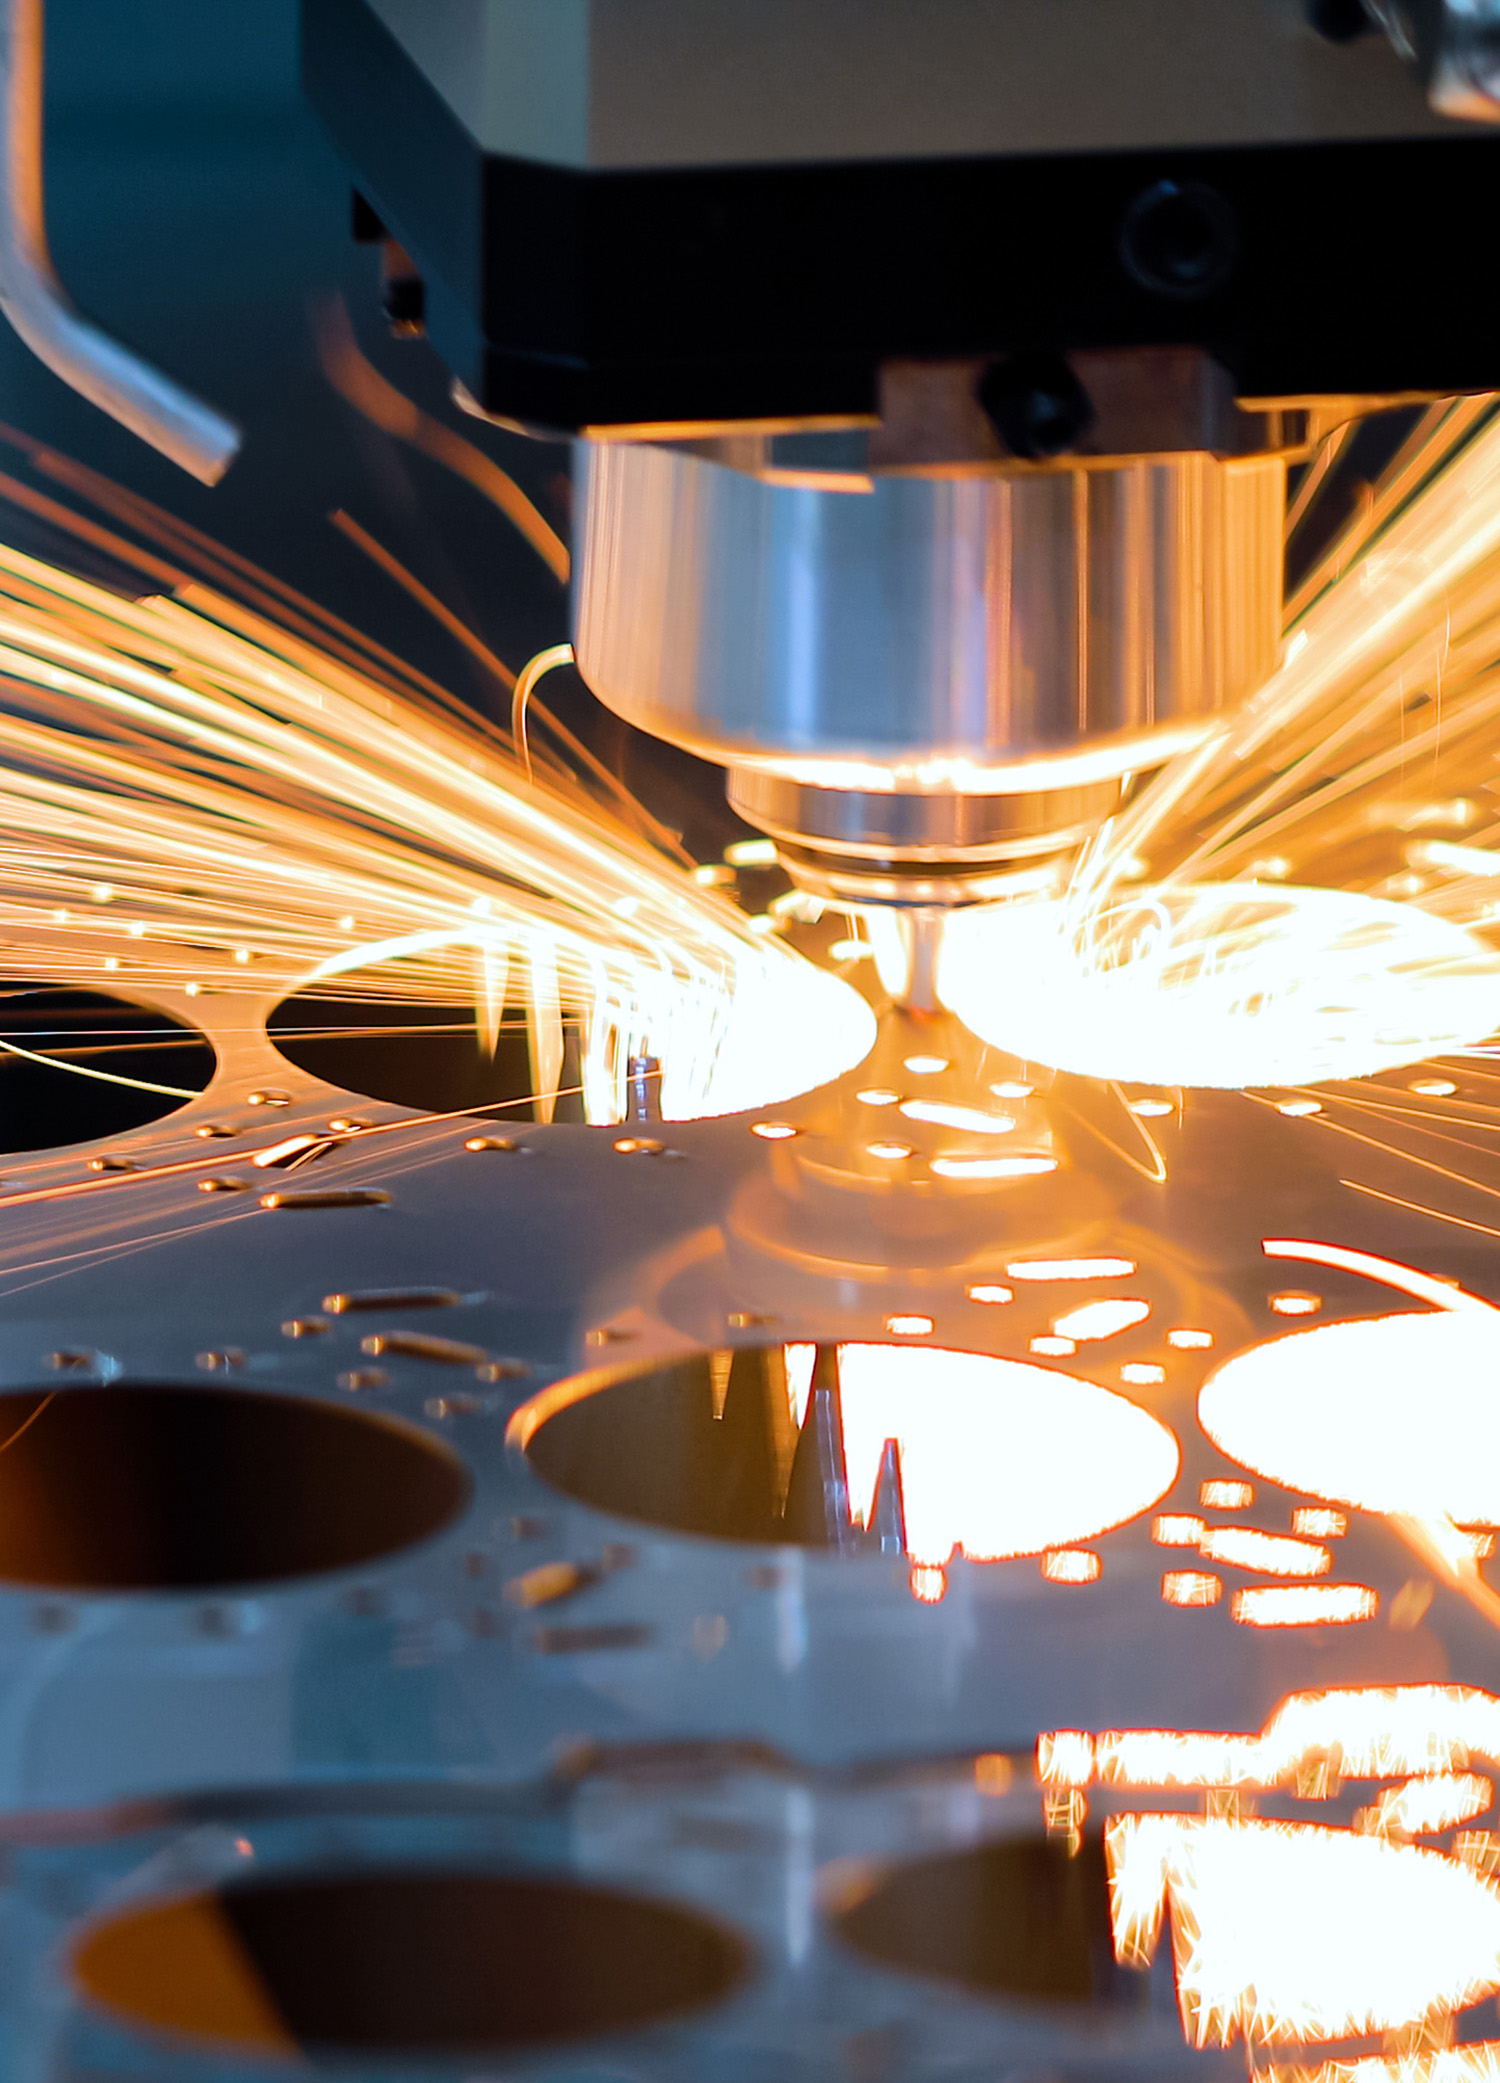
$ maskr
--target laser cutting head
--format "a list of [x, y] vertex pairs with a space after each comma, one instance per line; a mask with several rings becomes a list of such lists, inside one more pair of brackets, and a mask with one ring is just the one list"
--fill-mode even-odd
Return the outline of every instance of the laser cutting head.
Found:
[[359, 179], [364, 231], [385, 241], [389, 309], [404, 332], [426, 324], [455, 374], [458, 401], [485, 417], [578, 437], [574, 637], [584, 679], [621, 716], [726, 766], [732, 805], [774, 838], [791, 873], [826, 897], [929, 908], [986, 894], [1063, 857], [1112, 813], [1127, 786], [1263, 681], [1279, 655], [1285, 470], [1331, 427], [1381, 402], [1497, 387], [1500, 361], [1466, 226], [1500, 191], [1500, 139], [1466, 119], [1500, 112], [1475, 17], [1495, 5], [1303, 5], [1295, 0], [784, 0], [304, 0], [304, 76]]
[[[1280, 648], [1282, 535], [1287, 458], [1307, 436], [1307, 412], [1241, 412], [1223, 371], [1195, 349], [1168, 349], [1000, 363], [904, 364], [883, 373], [880, 419], [869, 429], [668, 443], [594, 440], [581, 446], [574, 638], [579, 668], [596, 693], [630, 722], [727, 766], [730, 803], [774, 838], [793, 876], [826, 898], [928, 906], [973, 899], [1073, 847], [1117, 807], [1126, 780], [1193, 742], [1216, 712], [1238, 701], [1272, 670]], [[1066, 455], [1018, 455], [1018, 445], [1041, 449], [1047, 414]]]

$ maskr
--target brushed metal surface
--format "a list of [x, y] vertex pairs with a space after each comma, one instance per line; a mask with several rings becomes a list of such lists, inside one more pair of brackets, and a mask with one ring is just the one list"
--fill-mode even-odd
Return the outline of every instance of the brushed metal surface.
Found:
[[[1279, 456], [1221, 460], [1199, 453], [1034, 469], [1001, 476], [891, 476], [850, 480], [855, 489], [766, 482], [677, 447], [580, 443], [574, 637], [580, 670], [596, 694], [627, 721], [700, 754], [738, 766], [865, 762], [891, 771], [883, 786], [940, 790], [971, 785], [940, 772], [945, 760], [991, 768], [1201, 718], [1245, 696], [1274, 666], [1279, 650], [1284, 462]], [[860, 786], [859, 774], [829, 771], [829, 785]]]

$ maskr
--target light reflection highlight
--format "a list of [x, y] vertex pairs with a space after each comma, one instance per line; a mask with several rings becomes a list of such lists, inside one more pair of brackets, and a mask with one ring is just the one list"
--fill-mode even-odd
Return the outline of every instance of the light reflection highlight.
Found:
[[1274, 1339], [1229, 1358], [1209, 1378], [1198, 1395], [1199, 1420], [1208, 1436], [1230, 1459], [1289, 1489], [1344, 1506], [1485, 1527], [1500, 1524], [1500, 1315], [1450, 1310], [1398, 1313], [1320, 1326]]
[[959, 1131], [984, 1135], [1010, 1134], [1016, 1126], [1011, 1116], [991, 1113], [979, 1108], [943, 1102], [916, 1099], [902, 1102], [899, 1109], [903, 1116], [916, 1122], [952, 1128]]
[[1148, 1509], [1175, 1480], [1179, 1458], [1176, 1437], [1158, 1419], [1114, 1392], [1071, 1375], [1014, 1361], [944, 1349], [852, 1344], [839, 1347], [840, 1398], [848, 1496], [863, 1517], [874, 1495], [887, 1440], [898, 1441], [908, 1555], [918, 1563], [945, 1564], [957, 1548], [973, 1562], [1031, 1555], [1084, 1542]]
[[1310, 1577], [1325, 1575], [1332, 1565], [1331, 1551], [1315, 1542], [1289, 1536], [1279, 1536], [1244, 1526], [1206, 1528], [1199, 1538], [1199, 1549], [1205, 1560], [1275, 1576]]
[[1041, 1281], [1101, 1279], [1133, 1275], [1137, 1270], [1135, 1261], [1121, 1257], [1092, 1257], [1043, 1258], [1011, 1260], [1004, 1267], [1008, 1278], [1021, 1281]]
[[1149, 1301], [1133, 1298], [1107, 1298], [1081, 1305], [1053, 1322], [1054, 1333], [1082, 1342], [1102, 1341], [1146, 1320], [1151, 1313]]
[[949, 921], [938, 971], [939, 996], [981, 1038], [1016, 1055], [1084, 1076], [1156, 1085], [1236, 1088], [1305, 1085], [1393, 1068], [1481, 1041], [1500, 1025], [1500, 958], [1466, 928], [1405, 905], [1352, 892], [1247, 883], [1164, 885], [1100, 904], [1074, 899], [971, 907]]
[[1058, 1161], [1054, 1157], [1036, 1154], [992, 1158], [974, 1158], [939, 1156], [930, 1161], [929, 1169], [937, 1176], [954, 1179], [994, 1179], [1045, 1175], [1058, 1169]]
[[1378, 1608], [1378, 1594], [1371, 1588], [1357, 1583], [1287, 1587], [1251, 1587], [1234, 1593], [1231, 1609], [1236, 1622], [1258, 1628], [1271, 1628], [1353, 1624], [1373, 1619]]
[[1156, 1951], [1164, 1909], [1169, 1916], [1180, 2013], [1185, 2037], [1196, 2047], [1324, 2042], [1397, 2029], [1440, 2009], [1453, 2012], [1500, 1988], [1500, 1896], [1458, 1863], [1435, 1852], [1314, 1825], [1134, 1814], [1112, 1819], [1105, 1834], [1115, 1948], [1121, 1961], [1145, 1965]]
[[1212, 1574], [1196, 1571], [1171, 1571], [1163, 1574], [1161, 1592], [1164, 1602], [1183, 1608], [1206, 1607], [1217, 1604], [1222, 1596], [1222, 1580]]
[[1493, 1785], [1489, 1779], [1473, 1773], [1437, 1773], [1415, 1776], [1398, 1787], [1386, 1789], [1375, 1804], [1355, 1814], [1354, 1828], [1365, 1833], [1397, 1838], [1439, 1834], [1486, 1811], [1493, 1803]]

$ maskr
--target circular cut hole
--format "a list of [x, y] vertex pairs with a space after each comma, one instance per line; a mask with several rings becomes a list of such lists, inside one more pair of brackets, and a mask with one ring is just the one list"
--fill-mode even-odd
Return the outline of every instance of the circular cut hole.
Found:
[[732, 1935], [684, 1909], [566, 1882], [456, 1870], [387, 1870], [280, 1877], [139, 1905], [86, 1929], [73, 1949], [73, 1977], [86, 1997], [149, 2029], [228, 2042], [246, 2051], [476, 2052], [622, 2031], [701, 2007], [726, 1995], [745, 1974], [746, 1951]]
[[1058, 1369], [930, 1346], [849, 1343], [735, 1348], [554, 1386], [521, 1408], [509, 1430], [541, 1475], [560, 1489], [598, 1508], [688, 1533], [861, 1552], [905, 1553], [918, 1563], [942, 1565], [958, 1547], [973, 1561], [1032, 1554], [1086, 1540], [1147, 1510], [1175, 1481], [1180, 1453], [1172, 1430], [1128, 1398]]
[[226, 1388], [125, 1384], [0, 1394], [0, 1581], [88, 1592], [195, 1589], [264, 1582], [363, 1565], [437, 1533], [465, 1508], [470, 1482], [459, 1459], [422, 1432], [385, 1418], [311, 1400]]
[[847, 1944], [880, 1963], [1014, 1999], [1114, 2010], [1147, 2008], [1150, 1977], [1116, 1964], [1111, 1935], [1109, 1890], [1102, 1842], [1090, 1836], [1071, 1854], [1063, 1840], [1019, 1837], [911, 1861], [888, 1870], [835, 1911], [834, 1926]]
[[[378, 997], [320, 996], [309, 992], [294, 994], [277, 1006], [266, 1024], [277, 1049], [296, 1066], [330, 1084], [378, 1100], [435, 1113], [503, 1110], [509, 1120], [533, 1119], [535, 1083], [525, 1020], [504, 1021], [492, 1050], [482, 1041], [473, 1007]], [[572, 1025], [564, 1027], [563, 1088], [579, 1086], [577, 1032]], [[564, 1090], [558, 1097], [554, 1119], [583, 1119], [577, 1091]]]
[[203, 1036], [191, 1027], [108, 994], [70, 988], [0, 981], [0, 1146], [10, 1152], [42, 1149], [124, 1133], [170, 1114], [208, 1086], [216, 1066], [215, 1052]]

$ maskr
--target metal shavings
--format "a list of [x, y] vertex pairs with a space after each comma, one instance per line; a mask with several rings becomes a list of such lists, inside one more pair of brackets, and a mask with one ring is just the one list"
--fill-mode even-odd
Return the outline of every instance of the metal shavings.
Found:
[[247, 1364], [248, 1355], [243, 1349], [230, 1348], [219, 1350], [200, 1352], [195, 1356], [195, 1365], [206, 1371], [218, 1371], [241, 1367]]
[[322, 1308], [335, 1315], [367, 1311], [455, 1306], [464, 1299], [460, 1292], [449, 1288], [421, 1285], [336, 1292], [323, 1297]]
[[337, 1386], [342, 1390], [353, 1392], [383, 1388], [389, 1384], [389, 1375], [385, 1370], [378, 1368], [360, 1368], [341, 1373], [337, 1378]]
[[562, 1600], [588, 1588], [599, 1580], [600, 1572], [596, 1566], [563, 1560], [539, 1565], [508, 1581], [503, 1588], [503, 1595], [508, 1603], [526, 1609]]
[[292, 1104], [292, 1094], [274, 1087], [252, 1091], [248, 1096], [248, 1104], [253, 1106], [282, 1107]]
[[384, 1206], [390, 1202], [390, 1195], [383, 1190], [351, 1188], [279, 1192], [261, 1196], [260, 1207], [269, 1210], [304, 1210]]
[[394, 1354], [450, 1365], [476, 1366], [485, 1363], [487, 1356], [484, 1347], [412, 1331], [394, 1330], [371, 1334], [361, 1340], [360, 1351], [372, 1357]]
[[197, 1181], [198, 1191], [208, 1194], [230, 1193], [250, 1190], [252, 1183], [246, 1179], [230, 1176], [214, 1176]]
[[307, 1134], [289, 1136], [282, 1142], [255, 1153], [250, 1160], [258, 1169], [277, 1168], [288, 1168], [318, 1159], [339, 1147], [338, 1139]]
[[284, 1336], [294, 1339], [316, 1336], [327, 1333], [331, 1328], [327, 1319], [320, 1316], [306, 1316], [287, 1320], [282, 1323], [281, 1330]]
[[649, 1647], [655, 1639], [655, 1630], [648, 1625], [622, 1623], [589, 1627], [550, 1626], [536, 1629], [531, 1636], [531, 1647], [543, 1654], [576, 1654], [628, 1650]]

